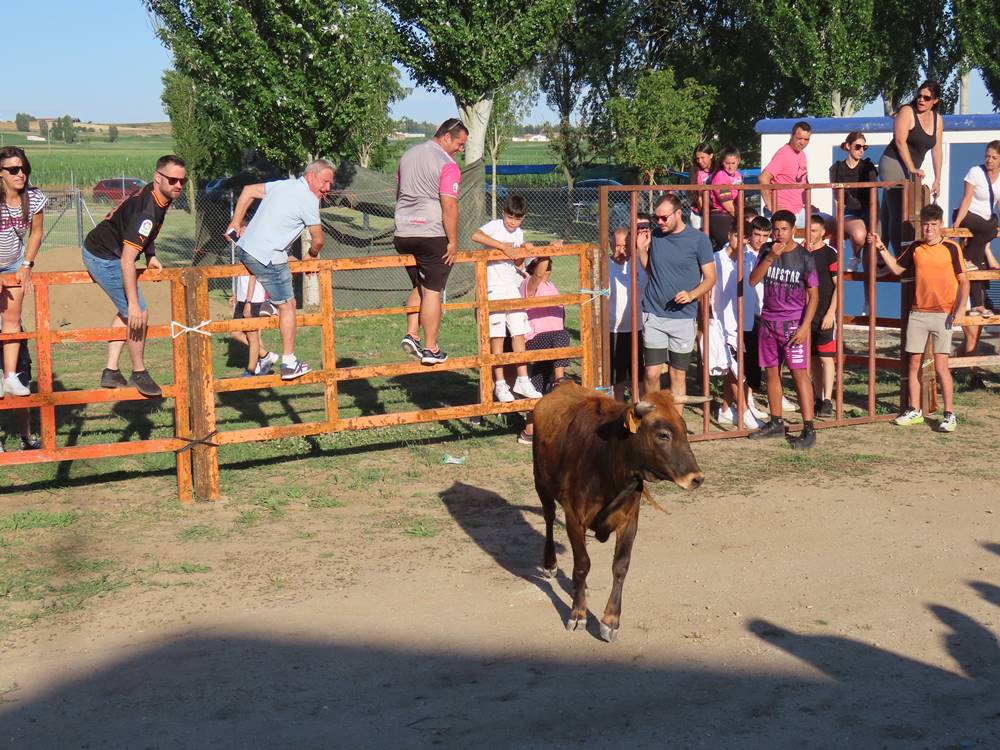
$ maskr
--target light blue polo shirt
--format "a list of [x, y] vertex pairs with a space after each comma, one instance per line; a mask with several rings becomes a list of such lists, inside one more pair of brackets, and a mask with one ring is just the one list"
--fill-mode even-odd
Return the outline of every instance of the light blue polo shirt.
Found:
[[264, 183], [265, 195], [237, 244], [245, 252], [264, 265], [288, 263], [288, 249], [306, 227], [320, 225], [319, 198], [312, 193], [303, 177]]

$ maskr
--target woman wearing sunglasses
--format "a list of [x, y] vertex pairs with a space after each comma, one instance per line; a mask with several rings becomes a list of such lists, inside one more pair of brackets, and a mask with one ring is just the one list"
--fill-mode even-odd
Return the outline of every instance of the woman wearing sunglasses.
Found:
[[[924, 175], [922, 165], [927, 152], [931, 150], [934, 173], [934, 179], [931, 191], [935, 197], [940, 194], [940, 185], [943, 156], [942, 138], [943, 130], [943, 118], [939, 112], [941, 88], [937, 81], [925, 81], [920, 85], [916, 98], [910, 103], [902, 106], [894, 115], [893, 140], [886, 148], [879, 163], [879, 177], [881, 181], [900, 181], [915, 176], [922, 179]], [[900, 249], [902, 210], [902, 189], [884, 190], [880, 220], [882, 237], [895, 253]]]
[[[863, 260], [862, 254], [868, 231], [867, 223], [870, 217], [871, 191], [867, 188], [846, 188], [843, 193], [845, 237], [851, 241], [853, 249], [853, 257], [846, 270], [859, 271]], [[872, 161], [864, 156], [868, 148], [864, 134], [859, 131], [851, 131], [840, 146], [847, 154], [846, 158], [831, 165], [829, 173], [831, 183], [858, 183], [878, 181], [878, 170]]]
[[[32, 290], [31, 275], [43, 235], [43, 210], [48, 198], [29, 183], [31, 167], [25, 152], [19, 147], [6, 147], [0, 150], [0, 278], [5, 274], [15, 274], [16, 285], [6, 287], [0, 279], [0, 315], [3, 333], [18, 333], [21, 329], [21, 312], [24, 295]], [[20, 342], [3, 343], [3, 371], [0, 383], [0, 395], [23, 396], [29, 395], [30, 391], [17, 376], [17, 365]]]

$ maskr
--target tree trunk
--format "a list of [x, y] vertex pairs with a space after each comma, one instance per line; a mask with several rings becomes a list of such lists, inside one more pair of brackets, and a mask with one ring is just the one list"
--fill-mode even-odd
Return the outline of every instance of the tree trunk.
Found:
[[963, 115], [968, 114], [969, 108], [969, 89], [971, 82], [971, 68], [964, 71], [961, 77], [960, 82], [959, 114]]
[[843, 98], [840, 90], [835, 90], [831, 96], [831, 100], [832, 112], [834, 117], [852, 117], [856, 111], [856, 105], [854, 100], [849, 97]]
[[358, 153], [358, 165], [366, 169], [369, 167], [372, 148], [370, 144], [364, 144], [360, 146]]
[[491, 150], [492, 168], [491, 201], [491, 215], [493, 219], [497, 219], [497, 153], [495, 149]]
[[473, 104], [469, 105], [464, 105], [456, 100], [461, 118], [469, 130], [469, 135], [465, 150], [465, 163], [470, 164], [482, 158], [484, 154], [486, 133], [492, 107], [492, 98], [483, 98]]

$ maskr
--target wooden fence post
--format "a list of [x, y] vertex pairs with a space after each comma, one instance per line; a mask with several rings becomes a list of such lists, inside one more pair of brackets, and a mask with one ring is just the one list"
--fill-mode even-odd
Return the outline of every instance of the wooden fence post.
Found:
[[[188, 342], [189, 352], [189, 377], [191, 397], [191, 426], [194, 439], [211, 443], [216, 427], [211, 346], [211, 337], [194, 333], [186, 333], [192, 337]], [[199, 498], [210, 500], [220, 500], [220, 477], [217, 446], [208, 444], [195, 444], [192, 449], [194, 489]], [[193, 328], [210, 319], [208, 292], [208, 278], [195, 268], [190, 268], [184, 274], [187, 326]]]

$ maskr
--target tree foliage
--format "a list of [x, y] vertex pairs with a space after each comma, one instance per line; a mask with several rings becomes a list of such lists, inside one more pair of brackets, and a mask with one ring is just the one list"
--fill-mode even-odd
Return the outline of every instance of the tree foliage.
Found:
[[509, 143], [519, 123], [527, 115], [537, 99], [536, 81], [532, 75], [523, 72], [509, 84], [499, 89], [494, 95], [490, 118], [485, 135], [485, 147], [492, 163], [492, 184], [491, 199], [492, 217], [497, 217], [497, 177], [496, 172], [498, 159]]
[[353, 131], [385, 80], [382, 64], [391, 59], [395, 39], [387, 16], [373, 0], [144, 0], [158, 26], [158, 35], [174, 54], [175, 67], [198, 84], [198, 99], [205, 111], [231, 131], [233, 141], [252, 146], [275, 165], [290, 172], [299, 169], [304, 162], [321, 155], [342, 155], [349, 150]]
[[62, 141], [68, 144], [76, 143], [78, 135], [72, 119], [68, 114], [54, 120], [50, 130], [50, 139], [55, 140]]
[[39, 132], [40, 136], [47, 139], [49, 135], [49, 124], [46, 119], [42, 119], [38, 121], [39, 123]]
[[18, 112], [15, 116], [15, 126], [17, 131], [22, 132], [29, 132], [30, 128], [30, 122], [34, 119], [30, 114]]
[[1000, 110], [1000, 17], [995, 0], [954, 0], [953, 7], [958, 38], [961, 39], [967, 62], [970, 66], [979, 70], [992, 99], [994, 110]]
[[119, 130], [117, 126], [113, 124], [111, 124], [108, 129], [107, 133], [108, 141], [111, 143], [117, 142], [119, 138]]
[[715, 92], [714, 88], [703, 85], [690, 78], [678, 85], [672, 69], [650, 71], [640, 76], [636, 83], [634, 95], [611, 98], [606, 104], [613, 138], [609, 147], [618, 164], [638, 169], [649, 184], [655, 184], [656, 176], [665, 169], [682, 167], [701, 138]]
[[818, 116], [850, 116], [859, 107], [871, 102], [881, 93], [879, 67], [872, 64], [873, 51], [879, 46], [879, 36], [872, 31], [875, 6], [883, 0], [753, 0], [753, 8], [768, 32], [770, 57], [779, 70], [787, 77], [797, 79], [805, 93], [805, 104], [810, 114]]
[[535, 0], [529, 3], [518, 0], [388, 0], [387, 4], [394, 12], [394, 21], [401, 40], [401, 60], [411, 70], [416, 81], [425, 87], [447, 91], [454, 97], [460, 113], [470, 130], [470, 137], [466, 147], [466, 160], [470, 163], [482, 157], [486, 129], [495, 92], [533, 64], [537, 56], [570, 12], [574, 0]]
[[399, 73], [388, 58], [376, 63], [381, 66], [382, 83], [374, 92], [360, 112], [358, 121], [352, 132], [348, 153], [355, 157], [359, 165], [365, 168], [378, 168], [386, 162], [393, 150], [389, 145], [389, 137], [392, 133], [395, 125], [389, 114], [389, 108], [391, 104], [404, 98], [410, 92], [399, 83]]

